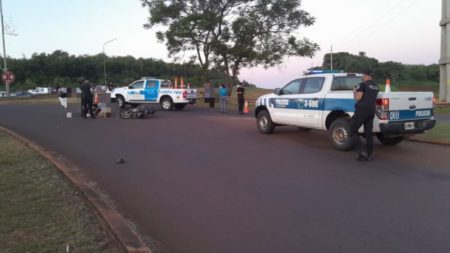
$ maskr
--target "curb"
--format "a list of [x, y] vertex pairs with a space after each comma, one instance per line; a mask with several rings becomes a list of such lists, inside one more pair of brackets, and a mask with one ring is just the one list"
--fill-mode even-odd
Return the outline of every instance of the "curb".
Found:
[[96, 193], [94, 189], [85, 182], [74, 168], [75, 166], [59, 155], [46, 149], [18, 134], [6, 128], [0, 126], [0, 129], [28, 146], [50, 161], [82, 194], [95, 210], [95, 213], [100, 220], [104, 228], [113, 235], [123, 249], [128, 253], [152, 253], [152, 251], [148, 248], [140, 237], [131, 227], [122, 216], [109, 205]]
[[450, 142], [440, 141], [434, 141], [424, 140], [413, 138], [410, 138], [406, 139], [407, 141], [423, 143], [436, 145], [449, 146], [450, 146]]

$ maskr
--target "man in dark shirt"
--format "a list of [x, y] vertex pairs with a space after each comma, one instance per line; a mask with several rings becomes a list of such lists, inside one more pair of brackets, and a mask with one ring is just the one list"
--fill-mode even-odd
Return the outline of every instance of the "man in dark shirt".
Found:
[[242, 85], [237, 85], [237, 94], [238, 104], [239, 114], [243, 114], [243, 110], [245, 99], [244, 94], [245, 96], [245, 88], [242, 87]]
[[90, 80], [85, 80], [81, 85], [80, 87], [81, 91], [81, 96], [82, 112], [82, 116], [85, 120], [88, 111], [89, 109], [89, 113], [92, 119], [95, 119], [95, 115], [94, 115], [92, 106], [93, 104], [93, 95], [91, 91], [91, 85], [89, 81]]
[[[355, 108], [355, 112], [352, 118], [350, 132], [352, 141], [359, 152], [358, 156], [356, 160], [361, 161], [372, 161], [373, 143], [373, 124], [376, 108], [376, 101], [379, 90], [378, 85], [372, 80], [373, 76], [373, 72], [370, 70], [364, 70], [362, 77], [363, 82], [357, 85], [354, 89], [354, 97], [356, 101]], [[358, 131], [363, 124], [364, 126], [364, 134], [366, 141], [366, 146], [364, 151], [362, 148], [360, 137]]]

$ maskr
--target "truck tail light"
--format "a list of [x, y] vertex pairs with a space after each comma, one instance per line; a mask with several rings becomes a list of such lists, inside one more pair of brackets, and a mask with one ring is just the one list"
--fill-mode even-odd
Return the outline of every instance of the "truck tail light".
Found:
[[435, 108], [436, 104], [436, 98], [434, 95], [432, 99], [433, 104], [433, 108]]
[[379, 119], [386, 120], [388, 119], [389, 107], [389, 99], [387, 98], [376, 99], [376, 114]]
[[187, 90], [184, 90], [182, 94], [183, 98], [186, 99], [187, 97]]

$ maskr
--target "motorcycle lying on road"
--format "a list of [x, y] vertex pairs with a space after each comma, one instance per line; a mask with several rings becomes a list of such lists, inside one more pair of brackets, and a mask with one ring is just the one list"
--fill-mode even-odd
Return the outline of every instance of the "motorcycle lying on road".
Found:
[[156, 112], [156, 110], [152, 108], [147, 108], [144, 106], [140, 104], [134, 104], [132, 105], [127, 105], [123, 108], [121, 108], [119, 114], [121, 119], [140, 118], [142, 119], [147, 117], [148, 116], [153, 116]]

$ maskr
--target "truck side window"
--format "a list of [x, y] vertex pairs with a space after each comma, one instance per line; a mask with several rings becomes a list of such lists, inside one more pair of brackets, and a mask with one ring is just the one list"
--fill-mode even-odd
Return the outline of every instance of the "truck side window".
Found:
[[172, 83], [170, 82], [172, 81], [170, 81], [164, 80], [166, 81], [161, 81], [161, 88], [170, 88]]
[[301, 79], [297, 79], [297, 80], [292, 81], [286, 85], [286, 86], [282, 88], [282, 93], [283, 95], [290, 94], [299, 94], [300, 90], [301, 83]]
[[147, 89], [150, 88], [156, 88], [157, 86], [157, 81], [153, 80], [148, 80], [147, 83]]
[[321, 91], [325, 78], [321, 77], [309, 77], [311, 78], [307, 78], [303, 88], [303, 93], [316, 93]]
[[131, 89], [143, 89], [144, 85], [144, 81], [137, 81], [135, 82], [128, 87]]
[[333, 80], [331, 89], [332, 91], [347, 90], [353, 90], [353, 88], [361, 82], [361, 78], [356, 76], [348, 77], [344, 77], [346, 76], [342, 77], [334, 77]]

